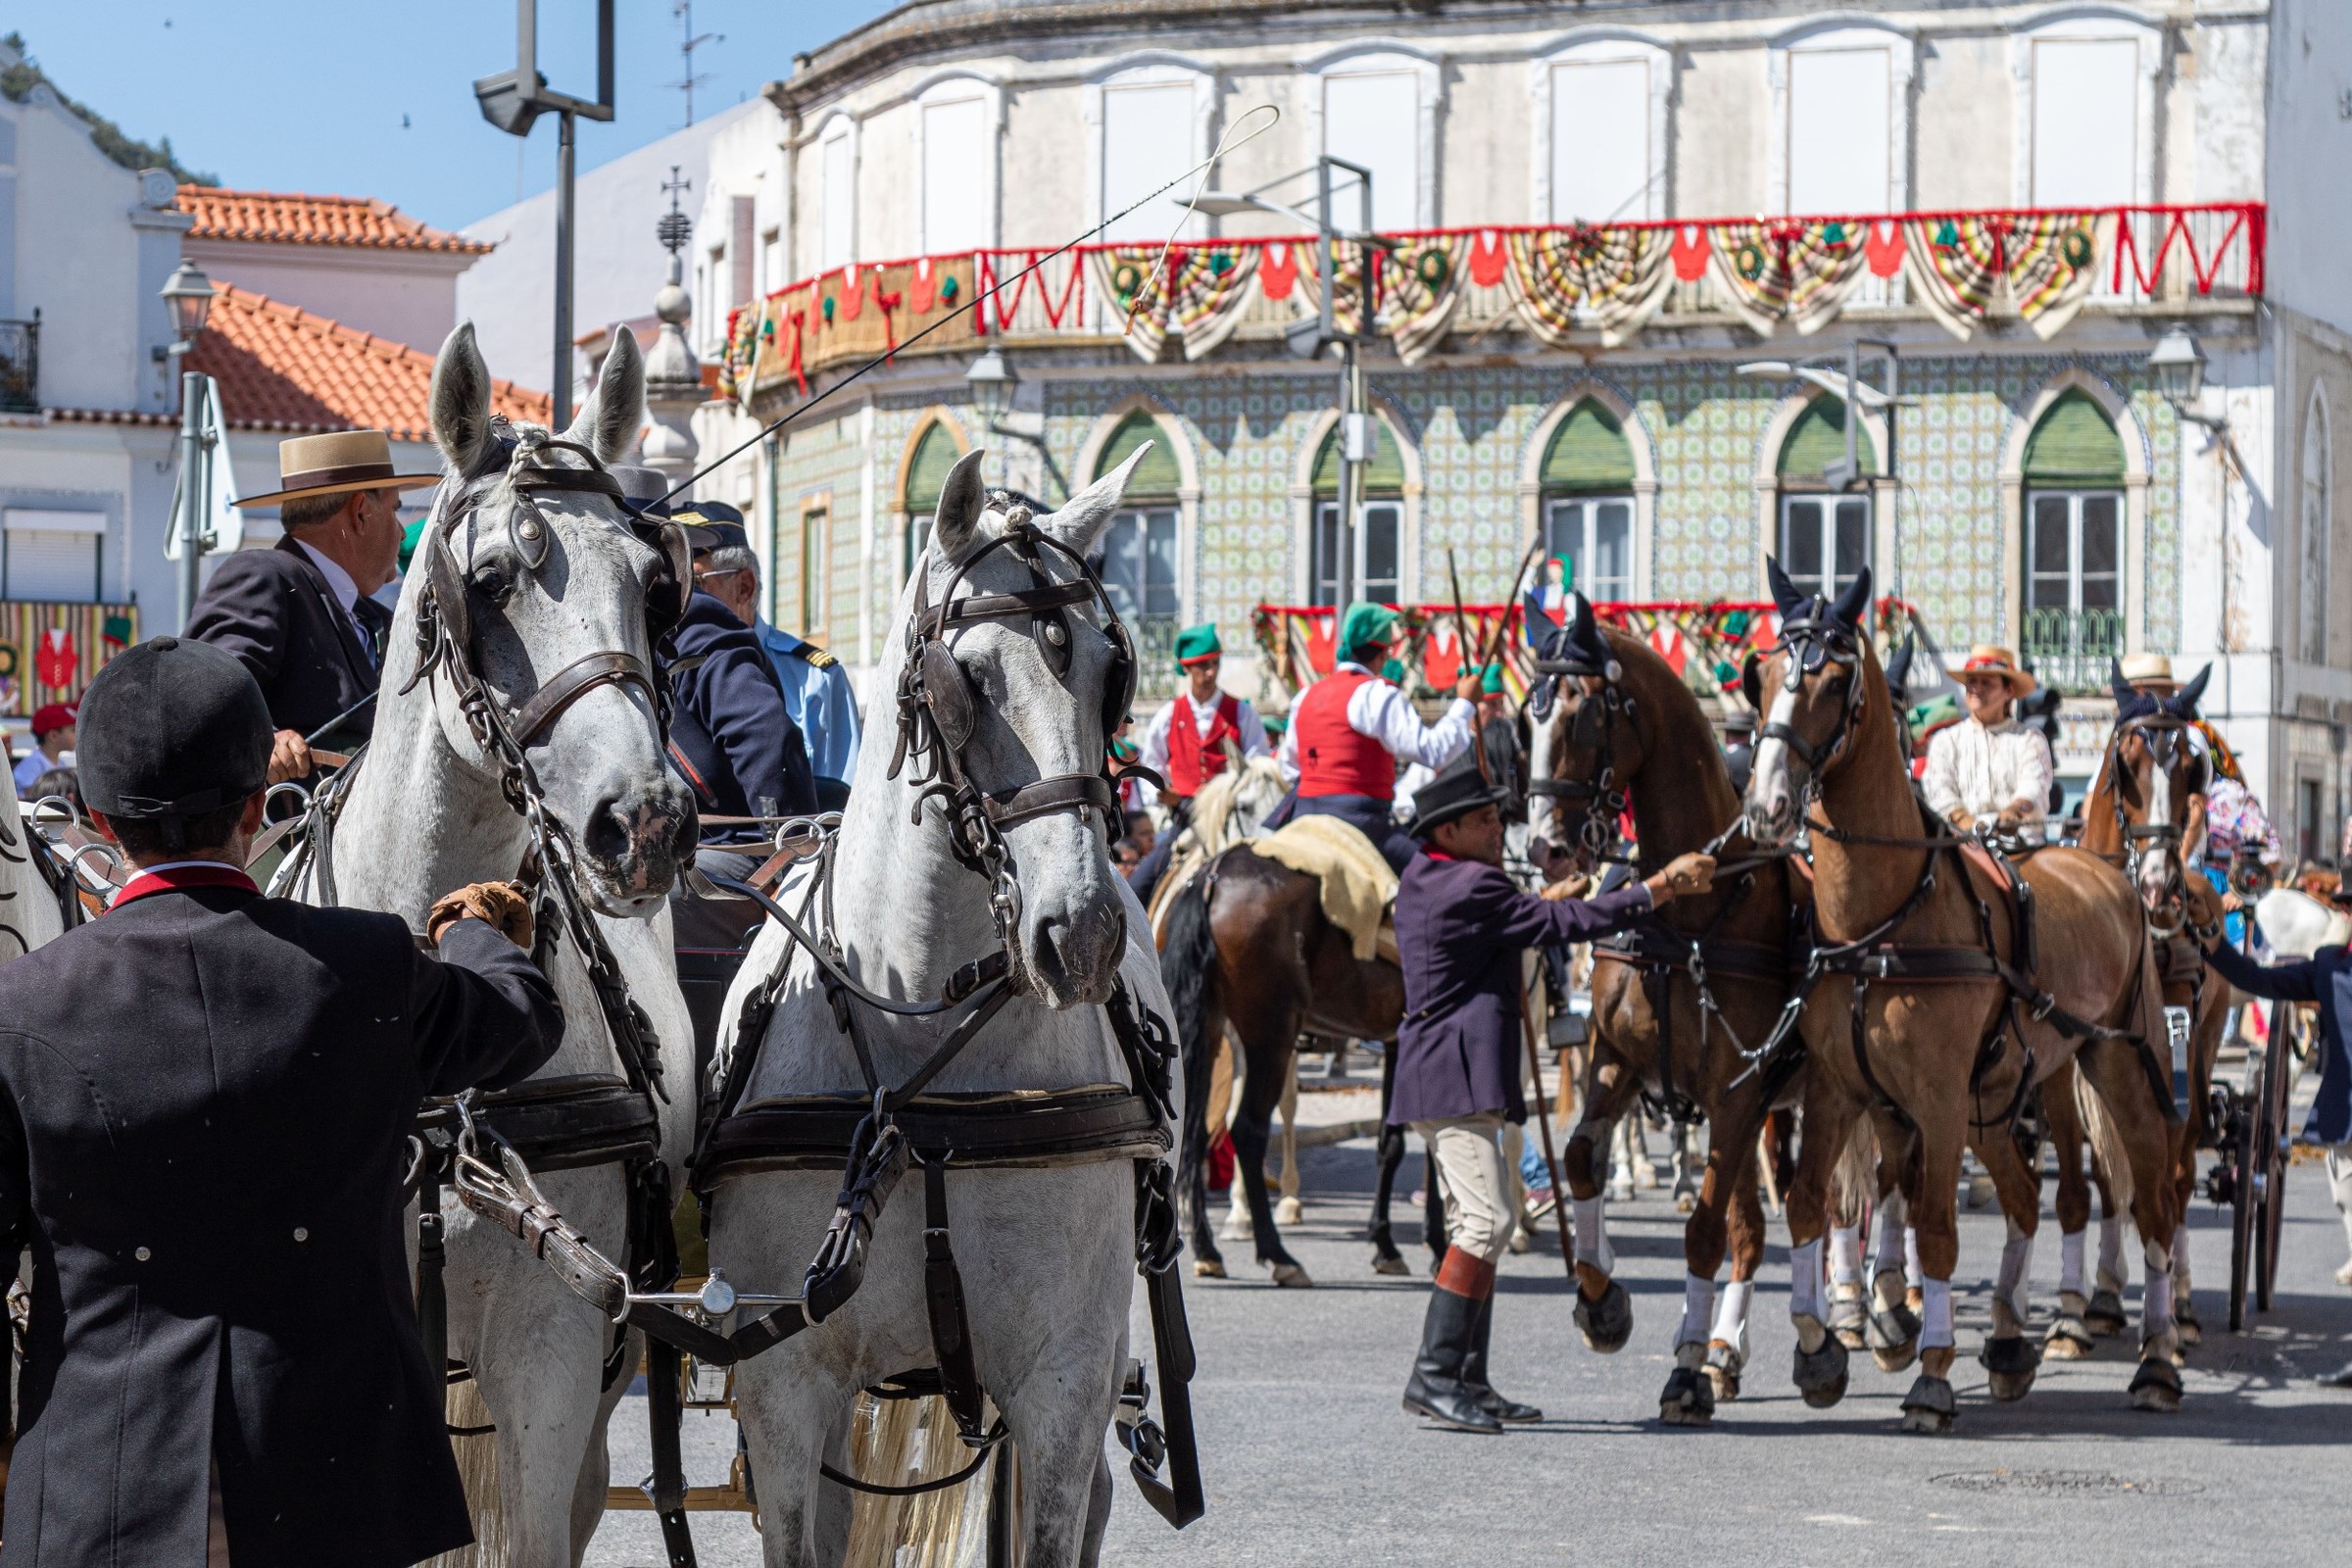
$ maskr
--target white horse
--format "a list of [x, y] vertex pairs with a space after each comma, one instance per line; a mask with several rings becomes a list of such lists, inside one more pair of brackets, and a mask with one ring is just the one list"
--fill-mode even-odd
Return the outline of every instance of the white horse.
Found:
[[0, 760], [0, 964], [56, 939], [64, 930], [63, 913], [48, 879], [32, 857], [43, 852], [33, 842], [34, 832], [4, 758]]
[[[543, 428], [492, 422], [489, 375], [467, 323], [446, 340], [433, 372], [430, 422], [449, 468], [389, 634], [373, 736], [350, 780], [333, 832], [330, 861], [335, 902], [401, 914], [419, 933], [434, 900], [460, 885], [517, 876], [528, 840], [524, 821], [502, 796], [499, 771], [469, 730], [445, 668], [415, 679], [429, 548], [445, 537], [471, 605], [468, 658], [510, 722], [550, 677], [590, 654], [620, 651], [652, 666], [647, 605], [664, 559], [632, 531], [618, 503], [599, 493], [539, 489], [530, 493], [543, 527], [533, 533], [513, 477], [525, 466], [587, 468], [579, 454], [547, 446]], [[449, 1356], [468, 1365], [496, 1437], [458, 1440], [479, 1539], [472, 1560], [538, 1568], [575, 1568], [602, 1512], [607, 1489], [606, 1424], [635, 1363], [634, 1343], [616, 1359], [613, 1328], [511, 1235], [477, 1218], [444, 1191]], [[665, 897], [696, 827], [690, 795], [667, 767], [653, 694], [629, 681], [606, 681], [567, 703], [523, 748], [550, 815], [577, 847], [579, 892], [654, 1027], [667, 1099], [660, 1113], [661, 1152], [680, 1192], [696, 1103], [691, 1024], [676, 978]], [[564, 1006], [565, 1040], [538, 1077], [619, 1074], [615, 1048], [574, 938], [562, 931], [549, 973]], [[643, 413], [643, 363], [631, 334], [618, 332], [591, 398], [564, 438], [613, 462], [634, 440]], [[541, 1175], [541, 1187], [608, 1257], [626, 1263], [626, 1186], [617, 1164]], [[324, 903], [316, 862], [303, 869], [296, 896]], [[517, 541], [545, 549], [534, 567]]]
[[[944, 1185], [979, 1380], [1002, 1413], [1019, 1454], [1019, 1562], [1045, 1568], [1091, 1560], [1106, 1517], [1110, 1485], [1103, 1444], [1123, 1377], [1135, 1268], [1135, 1172], [1124, 1158], [1039, 1168], [954, 1169]], [[1142, 908], [1111, 867], [1098, 813], [1056, 808], [1004, 826], [1014, 880], [1013, 998], [926, 1092], [1016, 1092], [1126, 1083], [1128, 1075], [1101, 1008], [1121, 974], [1140, 1004], [1169, 1016]], [[760, 1499], [768, 1568], [841, 1562], [851, 1494], [818, 1476], [820, 1460], [840, 1468], [852, 1400], [866, 1384], [937, 1361], [924, 1299], [924, 1194], [912, 1171], [878, 1217], [859, 1292], [817, 1324], [736, 1368], [736, 1398]], [[867, 746], [834, 850], [829, 936], [859, 984], [909, 1003], [936, 999], [957, 966], [1005, 950], [991, 917], [991, 883], [951, 854], [948, 824], [886, 746]], [[1050, 632], [1024, 616], [967, 622], [928, 649], [925, 674], [968, 684], [975, 721], [961, 763], [978, 789], [995, 796], [1047, 778], [1097, 775], [1104, 759], [1103, 700], [1114, 649], [1081, 605]], [[720, 1045], [731, 1047], [745, 998], [788, 965], [741, 1102], [858, 1093], [863, 1079], [808, 954], [769, 921], [731, 992]], [[722, 1179], [714, 1194], [710, 1258], [741, 1291], [795, 1295], [832, 1216], [839, 1170], [759, 1170]], [[933, 538], [899, 605], [897, 624], [911, 620], [917, 582], [938, 606], [970, 563], [959, 597], [1019, 592], [1076, 575], [1055, 551], [1040, 550], [1035, 571], [1004, 548], [972, 561], [1008, 521], [982, 493], [978, 451], [958, 462], [942, 490]], [[1096, 548], [1136, 459], [1034, 525], [1081, 558]], [[879, 1081], [896, 1088], [932, 1054], [942, 1027], [860, 1012]], [[908, 650], [905, 636], [890, 638], [872, 689], [897, 692]], [[799, 869], [777, 899], [798, 908], [812, 872]], [[1050, 640], [1068, 664], [1058, 675], [1044, 653]]]

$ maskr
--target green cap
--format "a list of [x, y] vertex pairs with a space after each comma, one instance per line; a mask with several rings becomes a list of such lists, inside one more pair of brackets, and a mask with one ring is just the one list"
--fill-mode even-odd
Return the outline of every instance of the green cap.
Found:
[[1179, 629], [1174, 642], [1174, 658], [1179, 666], [1187, 665], [1204, 659], [1221, 657], [1221, 644], [1215, 623], [1204, 623]]
[[1483, 693], [1492, 695], [1504, 693], [1506, 689], [1504, 679], [1503, 665], [1498, 662], [1484, 665], [1481, 681], [1481, 689]]
[[415, 519], [404, 528], [403, 540], [398, 557], [399, 569], [404, 573], [408, 570], [423, 532], [429, 520], [429, 516]]
[[1386, 645], [1392, 638], [1399, 617], [1396, 612], [1381, 605], [1358, 601], [1348, 607], [1341, 621], [1337, 649], [1338, 658], [1350, 661], [1356, 651], [1368, 644]]

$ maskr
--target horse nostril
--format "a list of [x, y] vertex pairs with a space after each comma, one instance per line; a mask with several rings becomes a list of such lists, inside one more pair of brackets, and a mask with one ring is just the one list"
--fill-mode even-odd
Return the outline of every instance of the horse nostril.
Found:
[[629, 818], [617, 797], [608, 797], [597, 804], [584, 825], [581, 848], [585, 854], [609, 863], [618, 862], [628, 856], [633, 846]]

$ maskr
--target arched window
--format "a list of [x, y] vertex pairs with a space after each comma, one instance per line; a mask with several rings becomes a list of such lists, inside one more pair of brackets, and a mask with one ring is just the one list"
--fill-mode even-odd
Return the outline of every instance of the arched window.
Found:
[[1139, 410], [1123, 419], [1103, 446], [1093, 476], [1098, 479], [1116, 468], [1149, 440], [1152, 445], [1131, 475], [1119, 511], [1104, 533], [1096, 564], [1114, 606], [1133, 628], [1146, 668], [1156, 673], [1165, 665], [1181, 618], [1179, 466], [1167, 433], [1152, 416]]
[[1593, 399], [1580, 402], [1556, 427], [1546, 448], [1541, 473], [1545, 553], [1568, 563], [1572, 584], [1595, 603], [1630, 601], [1634, 587], [1635, 464], [1631, 448], [1615, 416]]
[[2064, 686], [2091, 685], [2104, 677], [2109, 659], [2123, 652], [2124, 452], [2115, 428], [2097, 402], [2080, 388], [2063, 393], [2044, 413], [2029, 438], [2024, 459], [2026, 585], [2022, 656], [2040, 673]]
[[[1403, 461], [1394, 431], [1375, 416], [1366, 421], [1377, 436], [1377, 448], [1364, 467], [1351, 572], [1352, 598], [1393, 605], [1401, 599]], [[1315, 519], [1310, 602], [1317, 605], [1337, 605], [1344, 540], [1338, 501], [1341, 467], [1341, 426], [1336, 423], [1323, 441], [1312, 473]]]
[[1846, 409], [1842, 400], [1825, 395], [1810, 402], [1784, 440], [1779, 459], [1779, 561], [1798, 589], [1832, 598], [1854, 580], [1871, 559], [1872, 504], [1869, 494], [1849, 492], [1848, 485], [1859, 476], [1880, 473], [1879, 461], [1867, 426], [1853, 431], [1855, 472], [1846, 471]]
[[923, 429], [906, 471], [904, 504], [907, 518], [903, 572], [910, 576], [916, 561], [929, 542], [938, 502], [948, 475], [962, 454], [951, 430], [937, 419]]

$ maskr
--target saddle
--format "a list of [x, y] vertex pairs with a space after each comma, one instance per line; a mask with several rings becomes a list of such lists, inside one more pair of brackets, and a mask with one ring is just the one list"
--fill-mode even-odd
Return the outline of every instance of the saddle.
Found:
[[1254, 853], [1318, 881], [1323, 914], [1350, 937], [1354, 958], [1368, 961], [1381, 952], [1381, 932], [1386, 926], [1388, 955], [1395, 956], [1395, 935], [1388, 916], [1398, 886], [1398, 877], [1365, 834], [1351, 824], [1332, 815], [1298, 816], [1273, 834], [1246, 842]]

